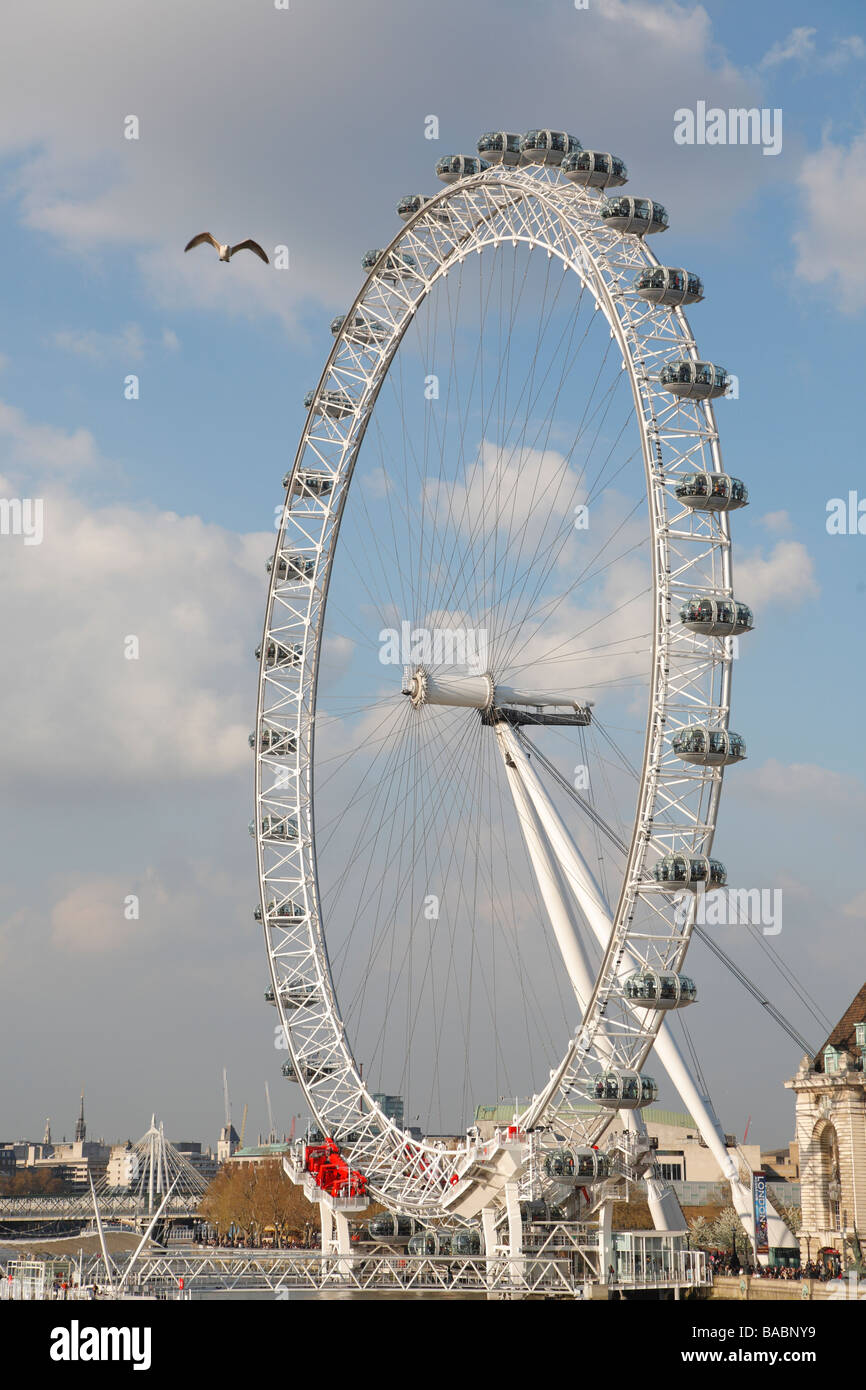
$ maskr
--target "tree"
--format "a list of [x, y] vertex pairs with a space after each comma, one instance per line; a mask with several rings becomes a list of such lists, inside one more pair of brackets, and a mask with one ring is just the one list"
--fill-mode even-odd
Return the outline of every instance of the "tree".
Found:
[[266, 1227], [273, 1227], [280, 1240], [303, 1236], [307, 1226], [316, 1229], [320, 1226], [318, 1207], [307, 1200], [302, 1191], [285, 1174], [278, 1159], [258, 1162], [227, 1162], [221, 1168], [202, 1199], [198, 1214], [215, 1227], [222, 1236], [233, 1230], [260, 1243]]
[[[267, 1228], [273, 1228], [278, 1244], [285, 1244], [293, 1238], [308, 1244], [313, 1231], [320, 1230], [320, 1206], [309, 1202], [302, 1189], [288, 1179], [278, 1159], [264, 1159], [254, 1162], [226, 1161], [213, 1179], [198, 1208], [198, 1216], [216, 1228], [221, 1237], [231, 1232], [260, 1245]], [[383, 1208], [371, 1204], [364, 1212], [357, 1213], [357, 1219], [362, 1222]]]
[[69, 1185], [63, 1182], [58, 1168], [52, 1167], [33, 1168], [21, 1167], [15, 1173], [0, 1179], [0, 1196], [60, 1195], [72, 1190]]
[[753, 1263], [753, 1255], [751, 1242], [742, 1226], [739, 1216], [733, 1207], [729, 1206], [723, 1209], [711, 1227], [714, 1242], [721, 1248], [726, 1249], [742, 1263]]
[[689, 1223], [690, 1243], [693, 1248], [702, 1249], [711, 1249], [716, 1243], [712, 1224], [703, 1217], [697, 1216]]
[[801, 1229], [802, 1221], [802, 1216], [801, 1207], [793, 1204], [788, 1204], [778, 1203], [777, 1206], [778, 1213], [793, 1234], [797, 1235]]

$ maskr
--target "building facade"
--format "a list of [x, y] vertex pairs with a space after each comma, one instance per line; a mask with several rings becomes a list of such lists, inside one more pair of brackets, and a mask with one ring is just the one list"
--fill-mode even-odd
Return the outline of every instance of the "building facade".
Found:
[[[723, 1180], [718, 1164], [699, 1133], [694, 1119], [687, 1113], [654, 1106], [641, 1111], [652, 1143], [661, 1176], [674, 1184], [717, 1184]], [[512, 1124], [515, 1111], [527, 1103], [512, 1101], [495, 1105], [477, 1106], [475, 1124], [482, 1139], [490, 1139], [495, 1129]], [[754, 1144], [738, 1145], [735, 1135], [724, 1135], [729, 1149], [736, 1149], [738, 1161], [748, 1171], [761, 1169], [761, 1146]], [[618, 1114], [611, 1123], [608, 1133], [613, 1134], [623, 1130], [623, 1120]], [[574, 1107], [588, 1118], [596, 1113], [592, 1108]]]
[[828, 1266], [843, 1269], [858, 1256], [859, 1242], [866, 1239], [866, 1075], [863, 1068], [866, 1045], [866, 988], [865, 984], [815, 1057], [803, 1057], [797, 1075], [785, 1085], [795, 1093], [802, 1208], [802, 1224], [799, 1236], [803, 1261], [820, 1259]]

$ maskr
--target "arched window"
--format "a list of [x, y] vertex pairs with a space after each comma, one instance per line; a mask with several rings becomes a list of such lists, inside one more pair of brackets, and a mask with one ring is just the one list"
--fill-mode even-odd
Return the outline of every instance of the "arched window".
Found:
[[819, 1194], [823, 1216], [824, 1228], [829, 1231], [841, 1231], [841, 1189], [838, 1141], [834, 1125], [826, 1121], [818, 1136], [819, 1142]]

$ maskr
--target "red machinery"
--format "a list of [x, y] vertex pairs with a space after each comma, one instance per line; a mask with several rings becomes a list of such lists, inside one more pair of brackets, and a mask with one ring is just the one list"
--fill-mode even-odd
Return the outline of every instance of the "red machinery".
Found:
[[360, 1171], [350, 1169], [345, 1159], [341, 1156], [339, 1147], [328, 1137], [323, 1144], [305, 1146], [304, 1169], [313, 1176], [318, 1187], [329, 1194], [333, 1199], [366, 1197], [366, 1178]]

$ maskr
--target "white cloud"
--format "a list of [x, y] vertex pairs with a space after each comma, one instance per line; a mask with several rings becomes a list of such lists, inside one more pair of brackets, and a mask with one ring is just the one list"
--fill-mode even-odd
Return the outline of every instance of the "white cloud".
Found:
[[[0, 573], [5, 590], [17, 595], [0, 613], [0, 638], [9, 668], [23, 674], [0, 691], [0, 720], [16, 732], [4, 764], [6, 775], [52, 783], [83, 776], [90, 782], [126, 784], [191, 778], [208, 781], [249, 766], [247, 735], [253, 718], [255, 669], [252, 655], [259, 632], [265, 597], [264, 561], [272, 539], [266, 534], [240, 536], [190, 516], [117, 506], [91, 510], [65, 492], [47, 491], [44, 544], [26, 549], [12, 536], [0, 542]], [[125, 659], [125, 638], [138, 638], [139, 659]], [[61, 713], [56, 684], [46, 673], [62, 673]], [[46, 741], [46, 731], [60, 727], [63, 735]]]
[[866, 57], [866, 43], [860, 35], [853, 35], [839, 40], [823, 58], [822, 65], [828, 68], [837, 68], [852, 60], [860, 60]]
[[758, 65], [760, 69], [777, 67], [786, 62], [793, 61], [809, 65], [810, 70], [820, 69], [827, 70], [838, 69], [850, 61], [861, 59], [866, 55], [866, 42], [858, 35], [844, 37], [833, 42], [830, 48], [821, 53], [817, 51], [815, 41], [816, 29], [805, 26], [797, 26], [785, 38], [774, 43]]
[[[866, 218], [866, 135], [865, 131], [846, 146], [826, 140], [820, 150], [804, 158], [798, 180], [801, 193], [802, 223], [793, 238], [797, 249], [796, 272], [807, 284], [826, 286], [840, 310], [853, 314], [866, 306], [866, 265], [860, 236], [851, 229], [862, 227]], [[844, 216], [840, 215], [839, 190], [844, 188]]]
[[793, 528], [789, 512], [783, 509], [765, 514], [759, 519], [764, 528], [772, 534], [786, 534]]
[[141, 360], [144, 354], [144, 337], [140, 326], [135, 323], [130, 323], [116, 333], [107, 333], [94, 330], [60, 330], [55, 332], [52, 340], [55, 346], [65, 351], [99, 362], [115, 359], [133, 362]]
[[859, 919], [866, 919], [866, 890], [863, 890], [850, 901], [843, 906], [842, 911], [845, 916], [852, 917]]
[[[480, 466], [467, 469], [468, 483], [430, 479], [425, 488], [427, 506], [436, 514], [442, 527], [474, 540], [497, 531], [516, 537], [523, 530], [526, 553], [530, 555], [543, 536], [558, 533], [575, 504], [586, 501], [586, 490], [579, 487], [580, 475], [577, 468], [555, 449], [540, 450], [509, 443], [501, 448], [495, 441], [482, 440], [478, 454]], [[498, 509], [491, 506], [491, 496], [501, 499]]]
[[[202, 921], [201, 904], [217, 896], [228, 906], [236, 896], [236, 885], [232, 884], [228, 872], [216, 865], [195, 862], [187, 866], [182, 880], [176, 882], [151, 866], [137, 876], [99, 875], [78, 878], [52, 906], [49, 922], [52, 946], [71, 953], [106, 954], [123, 951], [152, 958], [164, 937], [176, 937], [182, 932], [187, 944], [212, 929], [212, 914]], [[129, 910], [138, 915], [127, 917]], [[231, 905], [226, 916], [232, 915]]]
[[141, 932], [141, 922], [126, 919], [124, 912], [125, 900], [131, 891], [129, 880], [100, 876], [75, 885], [53, 907], [50, 920], [53, 943], [60, 948], [75, 951], [99, 951], [119, 949]]
[[57, 473], [75, 474], [95, 468], [104, 462], [98, 450], [91, 432], [83, 427], [70, 432], [50, 425], [30, 422], [19, 409], [0, 401], [0, 444], [3, 466], [12, 470], [30, 470], [48, 474]]
[[[673, 112], [711, 93], [721, 107], [755, 105], [756, 81], [719, 57], [704, 7], [646, 0], [607, 0], [583, 14], [553, 5], [529, 25], [519, 13], [503, 25], [501, 7], [484, 0], [473, 9], [473, 21], [485, 35], [486, 62], [478, 67], [477, 44], [453, 41], [467, 32], [463, 0], [442, 0], [424, 36], [426, 83], [418, 87], [418, 28], [408, 8], [395, 17], [394, 0], [367, 0], [362, 13], [333, 0], [278, 13], [271, 5], [241, 16], [235, 0], [188, 0], [181, 21], [175, 0], [155, 0], [131, 14], [92, 0], [56, 10], [47, 36], [41, 11], [27, 0], [8, 0], [0, 64], [0, 153], [18, 163], [10, 184], [22, 221], [101, 274], [107, 251], [132, 261], [156, 302], [248, 315], [275, 314], [294, 330], [310, 304], [341, 307], [359, 285], [359, 256], [397, 231], [394, 202], [409, 187], [436, 188], [432, 164], [450, 146], [470, 149], [507, 91], [516, 129], [534, 124], [554, 92], [573, 93], [576, 63], [581, 73], [579, 114], [572, 97], [549, 114], [589, 143], [624, 154], [636, 179], [645, 174], [682, 227], [715, 232], [767, 174], [751, 149], [723, 152], [711, 163], [672, 142]], [[292, 268], [284, 272], [241, 258], [227, 266], [182, 251], [190, 236], [204, 229], [234, 241], [252, 235], [267, 248], [288, 244]], [[441, 141], [424, 140], [424, 118], [432, 109], [441, 119]], [[125, 140], [122, 123], [129, 113], [140, 118], [140, 139]], [[326, 71], [308, 55], [322, 52], [322, 34], [328, 34]], [[616, 104], [610, 102], [610, 73], [618, 73]]]
[[735, 581], [737, 595], [755, 609], [760, 620], [760, 606], [776, 601], [789, 605], [795, 605], [818, 595], [819, 588], [815, 578], [813, 561], [806, 548], [800, 541], [779, 540], [767, 556], [757, 552], [751, 552], [736, 560]]
[[857, 778], [812, 763], [796, 764], [784, 764], [771, 758], [759, 768], [745, 767], [730, 784], [732, 794], [745, 797], [750, 800], [760, 799], [774, 802], [790, 813], [796, 808], [811, 819], [819, 809], [823, 813], [833, 810], [843, 814], [866, 807], [866, 789]]
[[802, 26], [793, 29], [785, 39], [777, 41], [764, 56], [759, 65], [760, 69], [776, 66], [791, 60], [803, 60], [812, 56], [815, 50], [814, 37], [817, 31], [813, 28]]

